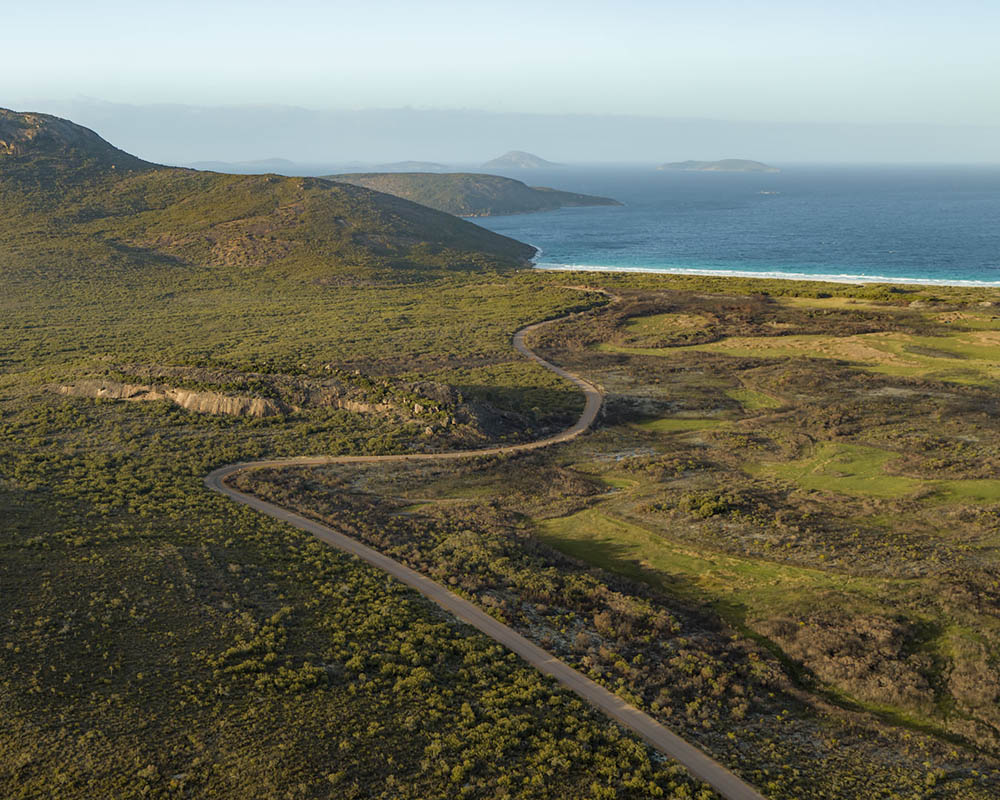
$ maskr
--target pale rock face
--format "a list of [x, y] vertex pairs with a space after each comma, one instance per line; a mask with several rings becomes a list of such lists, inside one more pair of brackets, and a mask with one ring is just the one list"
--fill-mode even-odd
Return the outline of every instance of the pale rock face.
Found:
[[58, 387], [59, 393], [67, 395], [130, 401], [149, 401], [168, 400], [188, 410], [201, 413], [260, 418], [279, 415], [293, 410], [283, 404], [270, 399], [244, 396], [232, 396], [219, 393], [194, 391], [157, 385], [129, 384], [106, 381], [88, 380]]
[[[296, 412], [299, 408], [274, 399], [239, 395], [228, 395], [216, 392], [191, 390], [156, 384], [124, 383], [91, 379], [52, 388], [64, 395], [136, 402], [167, 400], [189, 411], [200, 413], [241, 417], [263, 418]], [[327, 392], [321, 392], [310, 398], [311, 404], [341, 409], [356, 413], [394, 413], [400, 410], [390, 403], [367, 403], [343, 397]]]
[[230, 396], [209, 392], [197, 392], [180, 389], [175, 389], [167, 391], [167, 396], [178, 405], [188, 410], [201, 413], [260, 418], [278, 415], [287, 412], [287, 408], [273, 400], [263, 398], [240, 396]]

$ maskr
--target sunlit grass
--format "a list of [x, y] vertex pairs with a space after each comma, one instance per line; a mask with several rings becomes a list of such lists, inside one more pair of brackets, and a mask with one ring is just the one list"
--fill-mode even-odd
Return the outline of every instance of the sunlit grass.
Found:
[[651, 585], [673, 594], [695, 600], [709, 598], [723, 615], [733, 620], [741, 619], [747, 611], [758, 613], [807, 605], [816, 594], [836, 591], [867, 595], [881, 582], [867, 578], [851, 577], [757, 559], [743, 558], [697, 549], [671, 541], [642, 527], [614, 518], [595, 509], [589, 509], [566, 517], [544, 520], [538, 523], [539, 535], [549, 545], [579, 560]]
[[824, 442], [808, 458], [782, 463], [753, 463], [745, 465], [744, 469], [751, 474], [774, 477], [795, 483], [800, 488], [813, 491], [827, 491], [854, 496], [871, 496], [885, 498], [898, 498], [922, 492], [927, 493], [928, 500], [936, 502], [980, 501], [991, 502], [1000, 500], [1000, 480], [979, 479], [953, 480], [921, 479], [887, 473], [885, 466], [897, 456], [894, 452], [879, 448], [855, 444]]
[[701, 330], [711, 325], [711, 320], [704, 316], [698, 314], [676, 313], [664, 313], [654, 315], [630, 318], [625, 324], [625, 329], [632, 333], [640, 334], [675, 333], [679, 331], [692, 331]]
[[781, 401], [771, 395], [758, 391], [744, 388], [725, 390], [725, 395], [740, 403], [743, 408], [748, 411], [753, 411], [777, 408], [782, 405]]
[[965, 384], [988, 384], [1000, 379], [1000, 331], [992, 327], [988, 329], [957, 331], [952, 336], [916, 336], [898, 332], [882, 332], [840, 336], [813, 334], [774, 336], [729, 337], [713, 343], [652, 348], [632, 347], [607, 343], [598, 346], [601, 351], [637, 355], [668, 356], [687, 351], [708, 352], [740, 357], [777, 358], [815, 358], [845, 361], [871, 371], [893, 376], [926, 378]]
[[715, 428], [729, 424], [726, 420], [715, 418], [668, 417], [664, 417], [635, 424], [630, 426], [640, 430], [662, 433], [673, 433]]
[[915, 492], [926, 485], [924, 481], [886, 473], [883, 467], [897, 455], [890, 451], [867, 446], [825, 442], [818, 446], [812, 455], [800, 460], [782, 463], [765, 463], [749, 464], [744, 467], [751, 474], [772, 476], [793, 482], [803, 489], [819, 491], [829, 491], [852, 495], [886, 497], [901, 497]]
[[899, 310], [906, 310], [902, 307], [883, 303], [875, 303], [848, 297], [829, 297], [825, 298], [807, 297], [782, 297], [777, 299], [777, 303], [783, 306], [797, 308], [803, 308], [877, 311], [881, 313]]

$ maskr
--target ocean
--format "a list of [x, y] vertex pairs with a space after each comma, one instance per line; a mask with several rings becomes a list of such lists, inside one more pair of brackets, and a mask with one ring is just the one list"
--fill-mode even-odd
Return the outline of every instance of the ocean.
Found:
[[625, 206], [562, 209], [552, 212], [475, 219], [477, 224], [540, 248], [537, 265], [542, 268], [663, 271], [862, 282], [883, 281], [955, 285], [1000, 285], [1000, 166], [879, 166], [790, 166], [775, 174], [658, 171], [651, 167], [571, 167], [503, 173], [529, 184], [613, 197]]

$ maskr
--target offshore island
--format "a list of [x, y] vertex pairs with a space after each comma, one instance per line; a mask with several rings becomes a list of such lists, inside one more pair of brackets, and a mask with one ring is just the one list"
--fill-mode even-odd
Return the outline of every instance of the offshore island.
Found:
[[678, 162], [670, 162], [660, 165], [657, 169], [665, 171], [692, 171], [715, 172], [744, 172], [777, 173], [781, 170], [758, 161], [742, 159], [723, 159], [714, 161], [706, 161], [690, 160]]

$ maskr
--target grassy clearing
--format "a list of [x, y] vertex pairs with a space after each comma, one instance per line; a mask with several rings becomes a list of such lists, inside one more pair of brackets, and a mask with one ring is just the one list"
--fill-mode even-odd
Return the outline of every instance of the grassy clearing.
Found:
[[603, 475], [599, 478], [604, 484], [614, 489], [625, 490], [633, 488], [639, 484], [639, 481], [629, 478], [624, 478], [615, 476]]
[[715, 418], [666, 417], [634, 424], [632, 428], [659, 433], [671, 433], [710, 429], [727, 425], [728, 421]]
[[776, 300], [782, 306], [793, 308], [818, 309], [825, 310], [835, 309], [840, 310], [855, 310], [876, 311], [882, 313], [902, 310], [899, 306], [895, 306], [884, 303], [874, 303], [851, 297], [781, 297]]
[[855, 496], [871, 496], [883, 498], [898, 498], [922, 492], [933, 502], [952, 502], [969, 501], [1000, 502], [1000, 481], [987, 479], [951, 480], [920, 479], [890, 474], [886, 470], [886, 465], [899, 456], [894, 452], [870, 446], [825, 442], [819, 445], [812, 456], [795, 461], [779, 463], [758, 463], [745, 465], [744, 469], [750, 474], [770, 476], [789, 481], [804, 489], [814, 491], [826, 491]]
[[713, 321], [702, 315], [679, 313], [668, 313], [633, 318], [629, 319], [624, 327], [624, 331], [642, 335], [668, 333], [674, 333], [678, 331], [696, 331], [705, 329], [711, 325]]
[[725, 390], [725, 395], [740, 403], [743, 408], [748, 411], [755, 411], [771, 409], [780, 407], [782, 403], [780, 400], [766, 393], [746, 388]]
[[885, 465], [894, 458], [897, 454], [879, 448], [839, 443], [826, 442], [819, 445], [812, 456], [796, 461], [780, 463], [749, 464], [744, 468], [752, 475], [768, 475], [792, 482], [804, 489], [816, 491], [831, 491], [844, 494], [890, 498], [900, 497], [914, 493], [925, 486], [925, 481], [885, 473]]
[[931, 485], [937, 488], [942, 500], [946, 502], [974, 501], [987, 502], [1000, 502], [1000, 480], [950, 480], [932, 482]]
[[879, 332], [849, 336], [805, 335], [729, 337], [716, 343], [659, 348], [644, 348], [605, 343], [598, 346], [599, 351], [634, 355], [671, 356], [683, 351], [708, 352], [740, 357], [775, 358], [793, 358], [798, 357], [832, 359], [851, 362], [862, 368], [888, 375], [925, 378], [967, 384], [983, 385], [1000, 379], [1000, 339], [996, 338], [997, 331], [992, 329], [985, 331], [956, 333], [953, 337], [930, 337], [891, 332]]
[[841, 593], [870, 594], [876, 581], [865, 578], [853, 578], [756, 559], [741, 558], [694, 548], [673, 542], [640, 526], [620, 520], [592, 508], [569, 516], [538, 521], [539, 535], [546, 543], [579, 560], [652, 585], [668, 593], [695, 601], [709, 600], [731, 622], [742, 623], [747, 613], [759, 614], [810, 606], [818, 594]]

